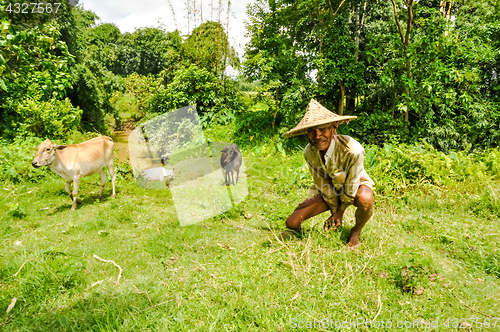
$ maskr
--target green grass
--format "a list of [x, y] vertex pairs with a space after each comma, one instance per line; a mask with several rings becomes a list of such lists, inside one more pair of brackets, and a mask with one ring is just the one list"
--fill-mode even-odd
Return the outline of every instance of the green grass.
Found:
[[[487, 190], [442, 187], [431, 191], [417, 189], [386, 196], [377, 195], [375, 214], [362, 233], [362, 248], [353, 252], [346, 247], [348, 233], [354, 222], [354, 207], [347, 209], [342, 229], [328, 234], [322, 230], [323, 221], [329, 216], [325, 213], [307, 222], [300, 236], [284, 240], [278, 235], [285, 230], [284, 220], [306, 196], [308, 177], [302, 174], [304, 162], [300, 152], [288, 155], [264, 148], [243, 151], [248, 172], [249, 195], [246, 200], [224, 214], [188, 227], [179, 226], [169, 190], [149, 190], [137, 187], [131, 178], [120, 179], [117, 183], [117, 199], [106, 199], [110, 194], [110, 183], [106, 185], [103, 202], [96, 201], [99, 185], [98, 175], [81, 180], [79, 196], [83, 202], [74, 213], [70, 213], [71, 202], [64, 190], [64, 180], [49, 178], [39, 183], [3, 184], [0, 188], [0, 330], [5, 331], [258, 331], [294, 330], [293, 323], [327, 319], [338, 321], [362, 319], [393, 322], [440, 321], [439, 331], [457, 330], [443, 326], [446, 319], [478, 317], [484, 323], [485, 314], [500, 318], [500, 263], [498, 220], [498, 179]], [[93, 255], [116, 262], [124, 271], [117, 283], [119, 270], [112, 264], [98, 260]], [[227, 141], [223, 134], [208, 134], [213, 141]], [[14, 297], [18, 302], [10, 312], [5, 312]], [[369, 325], [350, 330], [370, 331]], [[500, 329], [500, 321], [497, 327], [483, 330], [492, 331]]]

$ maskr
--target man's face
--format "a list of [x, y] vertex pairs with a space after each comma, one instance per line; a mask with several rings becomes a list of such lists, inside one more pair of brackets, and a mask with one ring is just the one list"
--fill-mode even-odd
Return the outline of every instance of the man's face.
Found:
[[334, 124], [330, 123], [330, 124], [321, 125], [314, 127], [308, 129], [307, 134], [310, 143], [320, 151], [326, 151], [330, 147], [331, 141], [335, 134], [336, 128]]

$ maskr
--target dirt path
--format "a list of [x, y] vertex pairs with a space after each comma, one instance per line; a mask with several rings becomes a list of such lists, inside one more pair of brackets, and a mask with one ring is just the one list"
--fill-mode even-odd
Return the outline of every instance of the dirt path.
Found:
[[130, 134], [136, 127], [136, 122], [128, 120], [130, 121], [124, 121], [121, 125], [119, 130], [114, 130], [110, 135], [114, 142], [115, 157], [118, 157], [119, 161], [123, 162], [125, 161], [129, 162], [128, 138]]

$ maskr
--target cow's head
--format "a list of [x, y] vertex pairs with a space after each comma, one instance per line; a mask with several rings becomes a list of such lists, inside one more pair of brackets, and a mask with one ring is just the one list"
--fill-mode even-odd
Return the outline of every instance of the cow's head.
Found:
[[222, 155], [223, 153], [222, 159], [225, 164], [229, 164], [230, 163], [236, 158], [238, 154], [238, 150], [237, 149], [234, 145], [229, 145], [231, 146], [228, 146], [222, 150]]
[[54, 159], [55, 157], [56, 149], [60, 148], [60, 146], [51, 142], [48, 138], [38, 146], [38, 151], [33, 161], [32, 162], [33, 167], [38, 168], [42, 166], [50, 165]]

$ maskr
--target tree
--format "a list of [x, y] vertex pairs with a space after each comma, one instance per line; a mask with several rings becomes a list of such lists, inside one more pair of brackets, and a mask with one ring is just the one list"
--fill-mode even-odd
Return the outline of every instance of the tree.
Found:
[[226, 65], [231, 65], [236, 68], [240, 62], [236, 54], [234, 48], [230, 46], [226, 33], [221, 23], [212, 21], [207, 21], [195, 28], [187, 38], [184, 43], [185, 52], [187, 59], [201, 68], [205, 68], [216, 75], [222, 77], [226, 69]]
[[173, 81], [159, 90], [151, 99], [149, 108], [151, 112], [165, 113], [185, 106], [194, 105], [202, 118], [208, 118], [209, 121], [214, 120], [223, 121], [229, 117], [235, 112], [241, 110], [241, 105], [236, 88], [236, 84], [231, 81], [226, 82], [223, 84], [222, 80], [212, 73], [206, 68], [201, 68], [193, 64], [188, 67], [176, 71]]
[[[6, 20], [2, 20], [2, 29], [0, 37], [0, 133], [4, 136], [11, 137], [19, 134], [26, 135], [37, 134], [32, 128], [42, 128], [39, 122], [47, 120], [52, 122], [44, 124], [50, 126], [61, 119], [48, 117], [46, 108], [39, 105], [52, 105], [71, 118], [75, 116], [74, 120], [67, 123], [79, 123], [79, 110], [73, 108], [64, 100], [71, 87], [69, 69], [74, 60], [68, 51], [66, 43], [60, 39], [57, 22], [48, 22], [44, 24], [36, 24], [31, 28], [19, 31]], [[51, 131], [37, 133], [43, 135], [53, 133]]]
[[116, 44], [115, 48], [118, 49], [118, 59], [112, 69], [114, 73], [122, 76], [126, 76], [135, 73], [142, 75], [146, 75], [150, 74], [157, 75], [168, 67], [172, 72], [177, 69], [176, 64], [182, 61], [183, 53], [182, 40], [178, 31], [170, 32], [166, 32], [160, 28], [140, 28], [131, 33], [127, 33], [123, 34]]
[[[280, 6], [275, 0], [267, 1], [259, 0], [247, 8], [247, 13], [250, 18], [250, 22], [246, 24], [247, 34], [250, 38], [250, 42], [245, 47], [245, 61], [243, 65], [243, 73], [249, 80], [258, 80], [262, 83], [261, 92], [266, 93], [274, 100], [272, 126], [282, 118], [287, 124], [295, 121], [298, 113], [297, 109], [306, 105], [311, 94], [309, 90], [311, 80], [310, 73], [312, 69], [311, 64], [308, 60], [309, 56], [309, 51], [298, 45], [296, 35], [292, 36], [289, 23], [294, 15], [296, 20], [300, 14], [292, 7]], [[277, 114], [283, 101], [286, 101], [281, 113]]]
[[413, 141], [424, 139], [442, 150], [495, 146], [499, 143], [500, 91], [498, 75], [500, 47], [499, 8], [493, 0], [470, 2], [463, 0], [439, 2], [432, 0], [415, 1], [411, 0], [375, 2], [352, 0], [327, 1], [319, 0], [259, 0], [247, 10], [250, 19], [246, 29], [251, 39], [246, 49], [243, 71], [248, 80], [261, 82], [263, 88], [274, 101], [275, 113], [291, 125], [301, 116], [306, 103], [304, 96], [314, 96], [329, 108], [344, 112], [344, 96], [350, 113], [354, 111], [353, 100], [358, 100], [355, 111], [360, 119], [345, 129], [350, 134], [369, 142], [382, 144], [386, 141]]
[[409, 121], [410, 97], [410, 87], [411, 83], [412, 71], [411, 53], [409, 49], [410, 43], [410, 38], [411, 28], [413, 23], [414, 17], [414, 0], [403, 0], [405, 6], [406, 22], [406, 29], [404, 32], [401, 24], [399, 20], [399, 16], [398, 12], [402, 9], [398, 9], [398, 5], [396, 4], [396, 0], [391, 0], [393, 5], [394, 15], [395, 21], [404, 51], [406, 75], [405, 93], [406, 105], [406, 109], [404, 115], [405, 121]]

